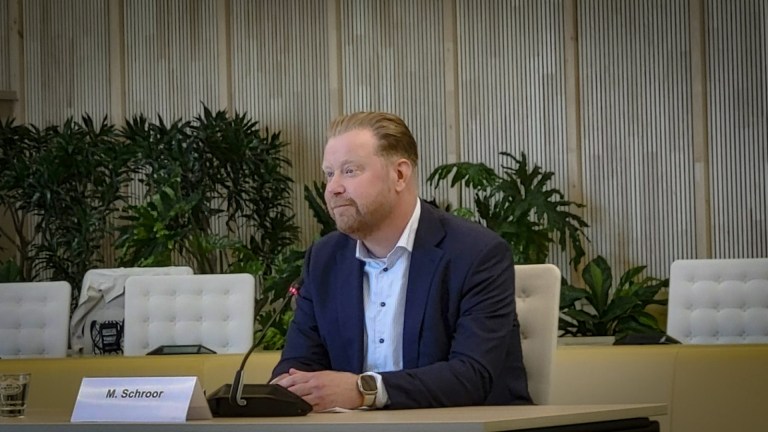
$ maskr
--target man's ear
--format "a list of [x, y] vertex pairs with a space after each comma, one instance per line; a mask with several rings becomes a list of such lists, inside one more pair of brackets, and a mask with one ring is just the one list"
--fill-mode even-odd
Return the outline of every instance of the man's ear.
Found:
[[396, 161], [395, 165], [396, 185], [396, 191], [400, 192], [406, 188], [412, 180], [413, 172], [413, 167], [410, 162], [406, 159], [403, 158]]

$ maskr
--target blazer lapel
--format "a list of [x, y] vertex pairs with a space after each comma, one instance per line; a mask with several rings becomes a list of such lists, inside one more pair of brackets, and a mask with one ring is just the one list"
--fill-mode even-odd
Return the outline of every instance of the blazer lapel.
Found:
[[337, 263], [334, 267], [336, 271], [333, 279], [335, 283], [335, 293], [337, 301], [337, 309], [338, 328], [344, 344], [348, 348], [350, 373], [362, 373], [364, 362], [363, 356], [364, 352], [363, 342], [364, 338], [363, 272], [364, 263], [355, 257], [356, 242], [350, 238], [351, 246], [347, 246], [336, 257]]
[[446, 234], [437, 214], [438, 210], [432, 208], [430, 204], [421, 201], [421, 213], [410, 261], [403, 330], [403, 368], [409, 369], [418, 367], [420, 337], [426, 305], [430, 291], [433, 287], [433, 277], [444, 252], [436, 246]]

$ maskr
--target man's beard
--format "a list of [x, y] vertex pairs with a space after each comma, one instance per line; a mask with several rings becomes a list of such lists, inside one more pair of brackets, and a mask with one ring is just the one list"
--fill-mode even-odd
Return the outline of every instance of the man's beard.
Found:
[[[362, 206], [353, 200], [349, 199], [339, 198], [328, 204], [330, 214], [336, 223], [337, 229], [341, 232], [357, 240], [364, 239], [373, 233], [380, 226], [382, 222], [388, 218], [392, 210], [391, 202], [384, 197], [377, 197], [376, 199]], [[341, 213], [337, 215], [334, 207], [344, 205], [349, 206], [339, 209]]]

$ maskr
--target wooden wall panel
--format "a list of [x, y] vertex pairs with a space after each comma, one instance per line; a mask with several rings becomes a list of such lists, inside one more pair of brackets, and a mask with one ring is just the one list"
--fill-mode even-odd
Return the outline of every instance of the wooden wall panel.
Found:
[[168, 121], [179, 118], [190, 119], [202, 111], [202, 103], [215, 110], [219, 108], [218, 75], [217, 57], [216, 0], [130, 0], [124, 2], [126, 73], [126, 113], [128, 117], [142, 113], [154, 119], [158, 114]]
[[232, 105], [237, 112], [246, 112], [270, 131], [281, 131], [281, 138], [291, 143], [286, 152], [293, 165], [290, 174], [296, 183], [293, 204], [298, 222], [302, 228], [304, 244], [308, 244], [317, 230], [314, 220], [303, 198], [303, 185], [322, 178], [321, 164], [327, 126], [331, 120], [328, 82], [327, 13], [325, 2], [320, 0], [272, 0], [256, 2], [242, 0], [231, 3], [232, 77]]
[[[63, 123], [69, 116], [79, 120], [82, 115], [89, 114], [97, 123], [109, 113], [110, 98], [109, 91], [107, 3], [96, 0], [74, 0], [67, 2], [51, 0], [32, 0], [23, 2], [23, 39], [24, 61], [23, 74], [26, 121], [40, 127]], [[106, 254], [111, 256], [111, 250], [107, 249]], [[35, 223], [34, 217], [29, 226]]]
[[710, 0], [708, 4], [709, 116], [709, 144], [713, 253], [713, 258], [749, 258], [768, 257], [768, 4], [761, 0]]
[[[125, 68], [125, 114], [127, 118], [142, 114], [155, 121], [161, 116], [167, 124], [177, 119], [190, 120], [203, 111], [203, 104], [215, 111], [219, 108], [219, 86], [217, 55], [218, 42], [217, 37], [216, 0], [125, 0], [123, 4]], [[130, 186], [130, 202], [134, 204], [144, 202], [145, 189], [137, 179]], [[223, 221], [219, 220], [215, 222], [220, 233], [224, 231]], [[174, 262], [182, 265], [179, 255], [175, 254]]]
[[31, 0], [23, 2], [25, 79], [26, 120], [40, 127], [62, 123], [69, 116], [79, 117], [87, 112], [95, 119], [100, 119], [109, 113], [109, 103], [108, 36], [107, 3], [99, 0], [74, 0], [65, 2], [53, 0]]
[[637, 0], [631, 1], [585, 0], [578, 3], [582, 130], [583, 183], [586, 208], [585, 219], [591, 223], [591, 256], [602, 254], [613, 265], [615, 274], [635, 265], [648, 265], [650, 274], [657, 277], [666, 276], [674, 259], [695, 258], [695, 232], [691, 111], [688, 1], [684, 0]]
[[[303, 198], [303, 185], [320, 179], [325, 130], [334, 113], [376, 109], [396, 112], [406, 119], [420, 146], [421, 196], [471, 206], [471, 196], [464, 191], [433, 190], [424, 183], [435, 166], [456, 160], [481, 161], [500, 169], [499, 151], [526, 152], [532, 161], [555, 173], [554, 185], [569, 196], [582, 191], [591, 240], [590, 255], [604, 254], [618, 273], [631, 266], [647, 264], [653, 276], [665, 276], [673, 260], [698, 256], [695, 207], [711, 209], [712, 255], [717, 258], [768, 257], [768, 4], [760, 0], [705, 0], [704, 46], [696, 37], [692, 47], [690, 17], [694, 0], [540, 0], [288, 0], [192, 0], [128, 0], [110, 3], [96, 0], [24, 0], [23, 93], [27, 121], [43, 127], [86, 112], [97, 118], [117, 112], [188, 119], [201, 111], [201, 101], [214, 109], [228, 107], [247, 114], [291, 143], [287, 152], [294, 165], [290, 172], [297, 183], [293, 203], [306, 245], [317, 229]], [[10, 86], [8, 13], [10, 0], [0, 0], [0, 89]], [[566, 125], [566, 55], [575, 55], [571, 102], [578, 105], [579, 132]], [[124, 48], [124, 70], [110, 70], [110, 19], [123, 21], [125, 32], [112, 32], [111, 41]], [[695, 149], [708, 155], [709, 195], [695, 189]], [[693, 83], [691, 52], [707, 45], [703, 86]], [[691, 91], [706, 86], [707, 111], [693, 111]], [[706, 137], [695, 147], [692, 130], [706, 118]], [[579, 153], [581, 173], [569, 171], [569, 151]], [[568, 274], [567, 254], [554, 253], [551, 260]], [[578, 34], [577, 47], [563, 43], [564, 39]], [[124, 90], [125, 103], [112, 99]], [[136, 183], [131, 190], [137, 198], [142, 192]], [[577, 27], [567, 32], [564, 18]]]
[[[508, 166], [513, 162], [507, 158], [500, 158], [499, 152], [506, 151], [518, 157], [525, 151], [530, 164], [538, 164], [555, 174], [552, 185], [568, 196], [568, 160], [566, 138], [564, 49], [562, 9], [562, 0], [531, 1], [475, 0], [458, 0], [457, 5], [457, 27], [459, 71], [460, 160], [483, 162], [499, 171], [502, 163]], [[568, 255], [551, 248], [550, 261], [556, 264], [566, 276], [569, 272]], [[472, 208], [472, 196], [464, 191], [462, 205]]]
[[436, 166], [447, 163], [444, 67], [445, 63], [443, 42], [444, 34], [443, 0], [412, 1], [408, 0], [373, 1], [343, 0], [341, 4], [341, 17], [343, 101], [343, 112], [347, 114], [358, 111], [383, 111], [396, 113], [403, 118], [417, 141], [419, 152], [420, 195], [426, 199], [436, 198], [442, 203], [447, 201], [447, 188], [434, 189], [426, 186], [426, 179]]
[[0, 0], [0, 90], [10, 90], [10, 73], [9, 54], [10, 50], [9, 41], [9, 24], [8, 20], [9, 0]]

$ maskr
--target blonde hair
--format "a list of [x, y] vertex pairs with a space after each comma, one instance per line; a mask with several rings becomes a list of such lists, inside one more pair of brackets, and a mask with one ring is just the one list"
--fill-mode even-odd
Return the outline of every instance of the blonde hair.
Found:
[[406, 124], [401, 118], [394, 114], [382, 112], [357, 112], [352, 114], [341, 116], [332, 121], [328, 129], [328, 139], [336, 137], [355, 130], [370, 130], [378, 141], [377, 153], [382, 157], [391, 158], [403, 158], [409, 161], [415, 169], [418, 163], [418, 155], [416, 142]]

